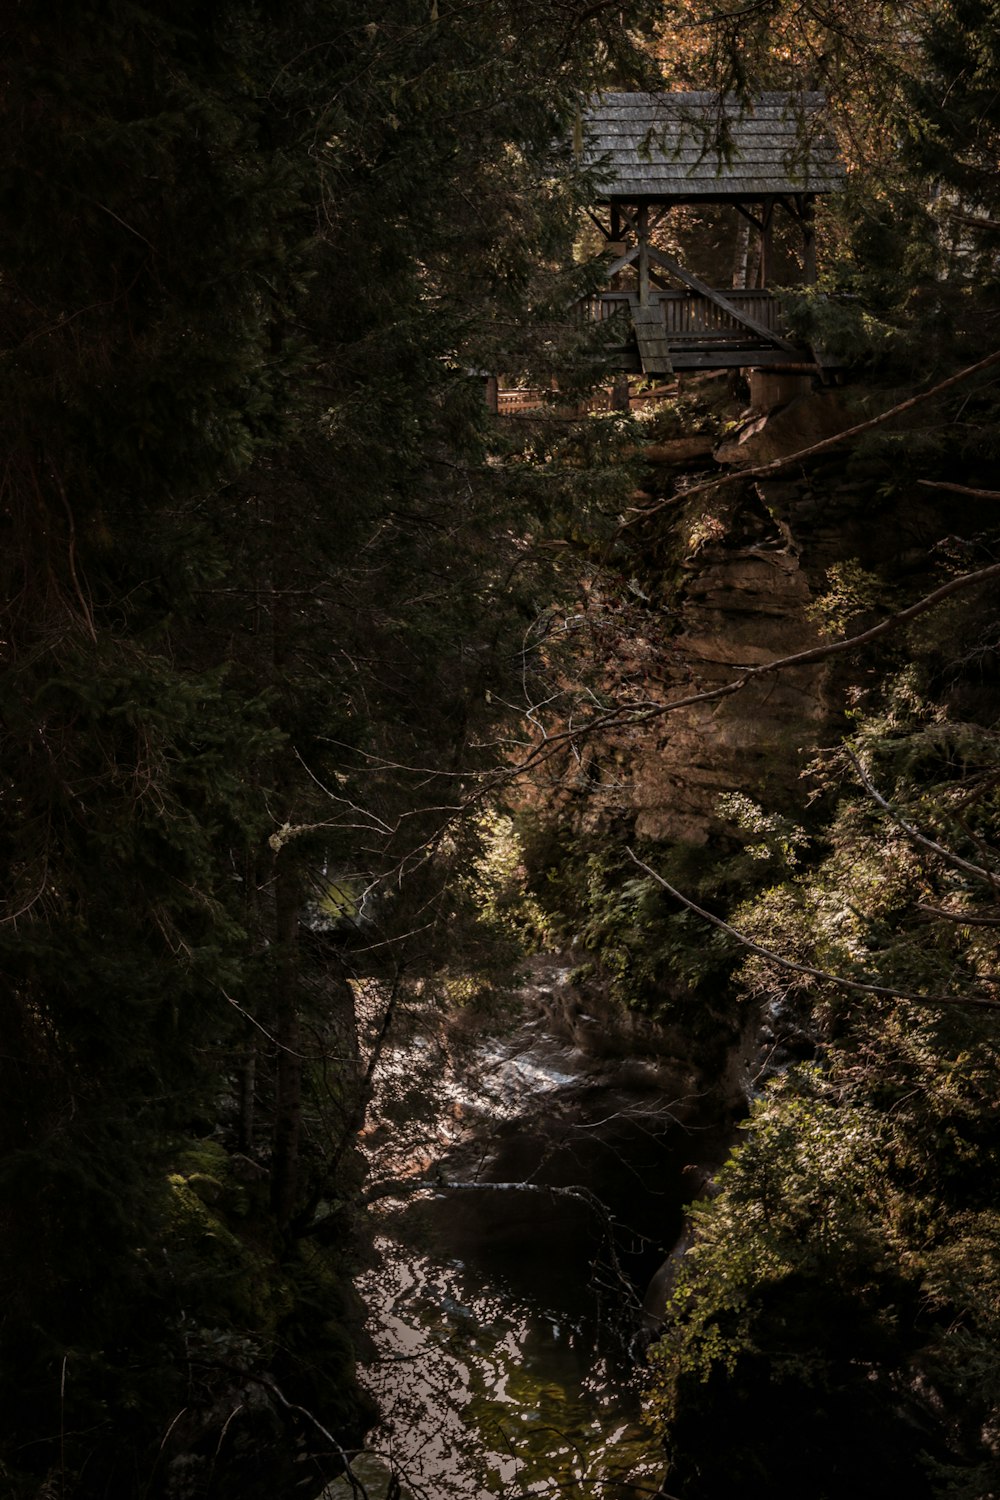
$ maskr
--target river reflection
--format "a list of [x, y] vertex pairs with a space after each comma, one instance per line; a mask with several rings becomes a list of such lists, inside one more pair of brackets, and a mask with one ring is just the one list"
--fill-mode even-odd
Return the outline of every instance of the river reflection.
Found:
[[[601, 1351], [602, 1331], [593, 1316], [530, 1300], [465, 1264], [414, 1253], [391, 1238], [378, 1240], [379, 1265], [364, 1278], [360, 1289], [371, 1309], [376, 1356], [362, 1373], [385, 1415], [358, 1470], [373, 1495], [383, 1495], [390, 1467], [404, 1479], [404, 1493], [420, 1500], [486, 1500], [490, 1497], [603, 1497], [627, 1500], [655, 1493], [662, 1462], [638, 1426], [639, 1404], [627, 1364], [613, 1369], [613, 1356]], [[345, 1481], [331, 1495], [351, 1492]], [[617, 1344], [609, 1329], [606, 1343]]]
[[[656, 1495], [664, 1458], [641, 1430], [638, 1373], [628, 1346], [637, 1328], [642, 1288], [681, 1228], [679, 1178], [690, 1144], [677, 1131], [672, 1097], [620, 1059], [605, 1065], [549, 1030], [544, 1000], [567, 981], [567, 971], [554, 967], [547, 984], [500, 1036], [474, 1032], [464, 1040], [442, 1027], [439, 1015], [410, 1011], [375, 1072], [373, 1101], [362, 1143], [369, 1165], [378, 1262], [358, 1280], [374, 1352], [360, 1372], [384, 1416], [352, 1472], [329, 1491], [329, 1499], [524, 1500], [635, 1500]], [[379, 996], [373, 991], [369, 1031], [378, 1032]]]

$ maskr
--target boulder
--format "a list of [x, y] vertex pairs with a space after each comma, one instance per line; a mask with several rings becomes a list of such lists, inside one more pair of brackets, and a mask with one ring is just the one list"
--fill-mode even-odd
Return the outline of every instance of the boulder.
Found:
[[849, 428], [854, 420], [847, 410], [841, 396], [835, 392], [818, 392], [800, 397], [784, 407], [751, 420], [736, 433], [723, 441], [715, 451], [715, 460], [721, 464], [756, 465], [787, 457]]
[[687, 463], [711, 454], [716, 440], [708, 434], [677, 438], [645, 444], [642, 449], [643, 457], [648, 463], [662, 465], [674, 465]]

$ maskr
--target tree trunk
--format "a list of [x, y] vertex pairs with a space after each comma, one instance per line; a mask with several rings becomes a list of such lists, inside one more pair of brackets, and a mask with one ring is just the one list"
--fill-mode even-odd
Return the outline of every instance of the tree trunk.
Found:
[[746, 289], [748, 282], [748, 271], [750, 240], [750, 224], [748, 220], [740, 216], [737, 225], [737, 231], [732, 272], [732, 285], [734, 289]]
[[298, 1193], [302, 1103], [302, 1070], [298, 984], [298, 927], [301, 892], [294, 856], [283, 850], [276, 855], [275, 877], [275, 912], [276, 968], [274, 987], [274, 1038], [277, 1048], [275, 1072], [275, 1097], [271, 1176], [271, 1206], [280, 1228], [286, 1228], [293, 1216]]

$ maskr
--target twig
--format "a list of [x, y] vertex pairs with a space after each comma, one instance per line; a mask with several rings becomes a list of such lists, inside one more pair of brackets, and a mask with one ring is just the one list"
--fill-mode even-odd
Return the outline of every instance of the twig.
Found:
[[364, 1484], [355, 1474], [352, 1468], [351, 1459], [339, 1442], [319, 1420], [306, 1408], [289, 1400], [284, 1395], [273, 1379], [268, 1374], [253, 1378], [269, 1391], [287, 1410], [304, 1418], [327, 1440], [344, 1465], [344, 1471], [355, 1497], [361, 1496], [361, 1500], [368, 1500], [368, 1493]]
[[931, 905], [927, 903], [918, 903], [918, 910], [929, 915], [942, 918], [963, 926], [973, 926], [1000, 927], [1000, 917], [992, 917], [974, 914], [970, 912]]
[[59, 1486], [60, 1500], [64, 1500], [65, 1492], [65, 1400], [66, 1378], [68, 1354], [64, 1354], [61, 1367], [60, 1386], [60, 1438], [59, 1442], [60, 1458], [60, 1481]]
[[984, 881], [993, 889], [997, 890], [998, 878], [994, 872], [970, 862], [933, 840], [928, 838], [900, 815], [878, 791], [872, 783], [859, 758], [848, 744], [846, 752], [862, 784], [871, 797], [907, 835], [913, 842], [943, 858], [947, 863]]
[[284, 1045], [259, 1021], [220, 986], [219, 991], [227, 1002], [231, 1005], [248, 1021], [255, 1027], [279, 1050], [302, 1061], [310, 1061], [309, 1056]]
[[160, 1442], [149, 1476], [143, 1488], [142, 1494], [144, 1500], [149, 1494], [156, 1470], [171, 1434], [178, 1423], [188, 1410], [186, 1405], [173, 1418], [165, 1430]]
[[678, 891], [630, 849], [625, 850], [632, 861], [682, 905], [728, 935], [743, 947], [784, 969], [822, 980], [852, 991], [919, 1004], [970, 1006], [985, 1009], [1000, 1011], [1000, 999], [982, 996], [942, 995], [921, 995], [857, 981], [788, 959], [758, 944], [719, 917], [702, 908]]

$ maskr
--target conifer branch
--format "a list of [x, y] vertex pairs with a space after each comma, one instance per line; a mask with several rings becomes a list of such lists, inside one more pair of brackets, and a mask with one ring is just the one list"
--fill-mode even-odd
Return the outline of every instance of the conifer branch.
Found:
[[859, 981], [789, 959], [761, 945], [716, 915], [699, 906], [672, 886], [659, 874], [637, 856], [630, 847], [625, 850], [632, 861], [684, 907], [725, 933], [745, 949], [786, 970], [808, 976], [855, 992], [922, 1005], [968, 1006], [1000, 1012], [1000, 998], [972, 995], [919, 994]]
[[846, 745], [845, 750], [864, 788], [872, 798], [907, 835], [913, 842], [944, 859], [949, 864], [985, 882], [996, 892], [999, 878], [995, 872], [970, 862], [923, 834], [899, 814], [879, 792], [872, 782], [859, 758], [850, 746]]

